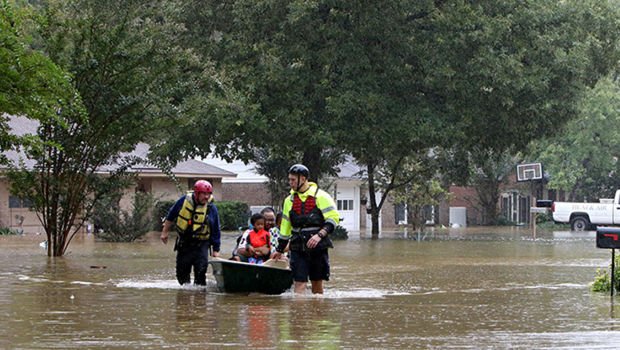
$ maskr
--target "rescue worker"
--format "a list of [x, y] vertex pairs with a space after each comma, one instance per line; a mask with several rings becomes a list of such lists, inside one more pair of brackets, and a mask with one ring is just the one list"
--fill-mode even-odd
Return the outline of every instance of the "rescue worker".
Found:
[[294, 291], [299, 294], [305, 294], [308, 279], [310, 280], [313, 294], [323, 294], [323, 281], [329, 281], [330, 271], [328, 249], [334, 247], [328, 236], [333, 232], [339, 221], [339, 216], [333, 198], [326, 192], [318, 188], [317, 184], [308, 181], [309, 171], [304, 165], [296, 164], [289, 169], [289, 184], [291, 188], [291, 195], [285, 199], [283, 206], [283, 218], [278, 239], [278, 246], [270, 258], [275, 259], [282, 259], [285, 247], [289, 244], [290, 254], [290, 263], [295, 282]]
[[219, 257], [221, 231], [218, 211], [213, 202], [213, 187], [208, 181], [200, 180], [195, 183], [193, 193], [189, 192], [180, 198], [170, 210], [166, 218], [160, 239], [166, 245], [168, 241], [169, 231], [172, 226], [178, 234], [174, 249], [177, 253], [176, 262], [176, 278], [181, 285], [190, 283], [190, 275], [193, 266], [194, 272], [194, 285], [206, 285], [206, 275], [208, 264], [209, 247], [213, 247], [213, 257]]

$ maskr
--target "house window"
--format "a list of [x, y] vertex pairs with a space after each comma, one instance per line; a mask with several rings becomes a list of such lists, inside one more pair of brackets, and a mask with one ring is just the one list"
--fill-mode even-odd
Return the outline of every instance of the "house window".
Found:
[[9, 208], [28, 208], [32, 207], [33, 204], [31, 199], [27, 198], [23, 200], [17, 197], [13, 196], [9, 196]]
[[394, 205], [395, 217], [395, 224], [398, 224], [406, 222], [406, 208], [405, 203], [399, 203]]
[[337, 209], [340, 211], [354, 210], [354, 201], [352, 200], [337, 200]]
[[9, 208], [20, 208], [21, 206], [21, 202], [20, 198], [14, 196], [10, 196], [9, 199]]
[[25, 208], [29, 208], [33, 206], [33, 203], [31, 199], [29, 198], [25, 198], [22, 203], [22, 207]]

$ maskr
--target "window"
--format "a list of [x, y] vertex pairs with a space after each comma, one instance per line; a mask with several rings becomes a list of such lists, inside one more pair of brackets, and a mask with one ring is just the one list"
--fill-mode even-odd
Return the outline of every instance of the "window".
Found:
[[340, 211], [354, 210], [354, 201], [352, 200], [338, 200], [337, 203], [337, 209]]
[[22, 203], [22, 207], [25, 208], [29, 208], [33, 206], [33, 203], [31, 199], [29, 198], [25, 198]]
[[29, 208], [33, 206], [32, 200], [28, 198], [22, 200], [19, 198], [14, 196], [10, 196], [9, 199], [9, 208]]
[[14, 196], [10, 196], [9, 199], [9, 208], [20, 208], [21, 206], [21, 202], [20, 198]]

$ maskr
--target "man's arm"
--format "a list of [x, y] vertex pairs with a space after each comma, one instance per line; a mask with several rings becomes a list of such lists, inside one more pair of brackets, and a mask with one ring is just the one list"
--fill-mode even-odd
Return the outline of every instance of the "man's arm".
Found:
[[240, 255], [247, 257], [252, 257], [254, 256], [254, 252], [252, 247], [248, 245], [248, 239], [250, 231], [251, 230], [246, 230], [242, 236], [242, 237], [239, 243], [237, 252], [239, 256]]
[[[332, 233], [339, 222], [340, 216], [336, 209], [336, 206], [331, 196], [325, 192], [322, 193], [320, 192], [321, 195], [317, 199], [317, 206], [321, 211], [325, 220], [324, 226], [320, 229], [319, 233], [324, 237]], [[307, 246], [310, 248], [315, 248], [319, 243], [322, 239], [317, 233], [308, 240]]]
[[182, 207], [185, 200], [185, 194], [171, 207], [164, 223], [162, 232], [161, 239], [164, 244], [167, 244], [169, 234], [169, 230], [173, 223], [176, 219]]
[[292, 226], [290, 220], [288, 216], [290, 211], [292, 207], [292, 201], [287, 197], [284, 202], [283, 207], [283, 213], [281, 225], [280, 230], [278, 237], [278, 244], [276, 248], [276, 251], [271, 254], [271, 259], [282, 259], [285, 250], [289, 243], [291, 235]]
[[172, 221], [166, 220], [163, 226], [162, 234], [161, 235], [161, 239], [164, 244], [167, 244], [168, 240], [169, 233], [168, 232], [170, 228], [172, 225]]
[[210, 237], [211, 245], [213, 249], [213, 257], [220, 257], [221, 233], [219, 217], [219, 214], [215, 205], [211, 204], [212, 208], [209, 213], [209, 219], [211, 223], [211, 230]]

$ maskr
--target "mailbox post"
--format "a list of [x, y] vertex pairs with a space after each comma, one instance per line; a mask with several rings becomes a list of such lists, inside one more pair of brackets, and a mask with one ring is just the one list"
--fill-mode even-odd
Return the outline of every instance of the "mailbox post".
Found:
[[547, 209], [548, 208], [542, 207], [544, 208], [535, 207], [531, 207], [530, 210], [532, 217], [533, 237], [536, 238], [536, 219], [538, 215], [542, 213], [542, 214], [546, 213]]
[[596, 247], [606, 249], [612, 249], [611, 272], [611, 296], [613, 296], [614, 290], [614, 281], [615, 259], [615, 249], [620, 248], [620, 228], [608, 227], [598, 227], [596, 235]]

